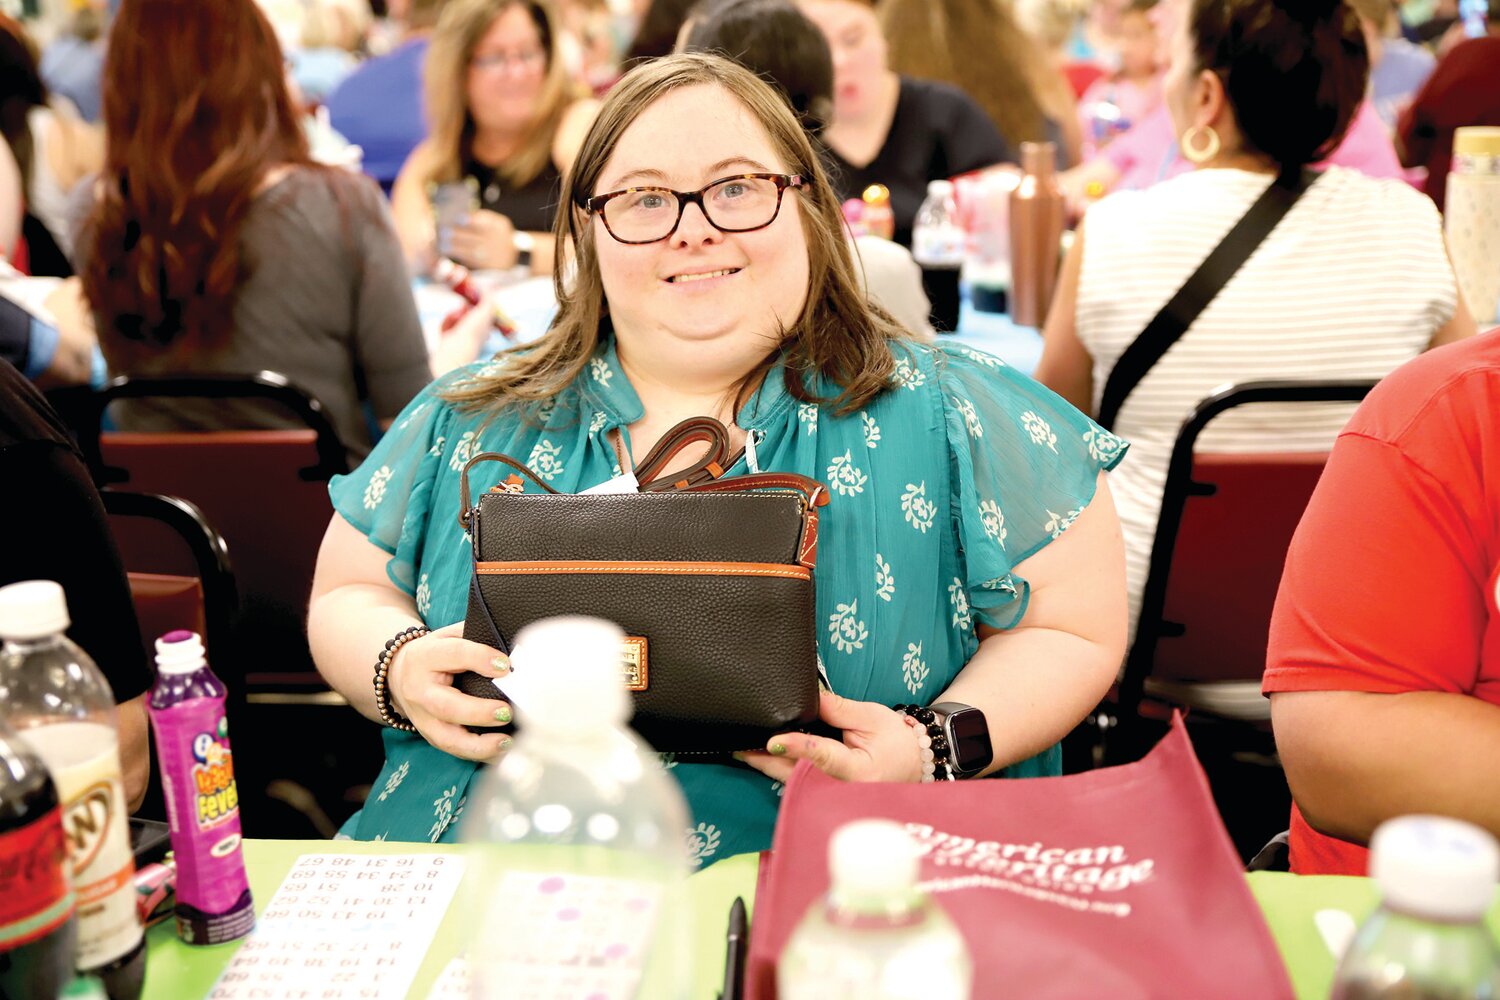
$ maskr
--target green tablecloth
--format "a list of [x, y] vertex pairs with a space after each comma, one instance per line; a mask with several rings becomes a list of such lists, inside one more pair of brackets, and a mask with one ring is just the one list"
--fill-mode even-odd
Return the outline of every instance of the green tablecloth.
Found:
[[[1259, 873], [1247, 877], [1285, 960], [1299, 998], [1323, 998], [1328, 995], [1334, 963], [1312, 922], [1315, 911], [1339, 907], [1361, 922], [1377, 903], [1376, 889], [1368, 879]], [[759, 855], [742, 855], [717, 864], [691, 879], [698, 986], [694, 995], [713, 1000], [720, 986], [728, 908], [736, 895], [752, 903]], [[149, 931], [146, 997], [195, 1000], [205, 997], [239, 944], [193, 948], [179, 942], [170, 920]], [[244, 851], [258, 913], [271, 898], [298, 856], [311, 853], [395, 854], [462, 850], [451, 845], [309, 841], [246, 841]], [[455, 906], [441, 926], [409, 996], [421, 1000], [463, 941]], [[1498, 899], [1490, 914], [1491, 929], [1500, 933], [1500, 903]]]

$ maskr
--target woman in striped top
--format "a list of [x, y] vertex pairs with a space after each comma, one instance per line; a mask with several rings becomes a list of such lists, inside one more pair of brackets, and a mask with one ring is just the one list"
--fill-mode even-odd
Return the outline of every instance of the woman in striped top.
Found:
[[[1121, 355], [1284, 167], [1318, 162], [1344, 135], [1364, 96], [1369, 62], [1357, 18], [1341, 0], [1166, 0], [1175, 34], [1165, 92], [1182, 149], [1198, 169], [1147, 190], [1115, 194], [1092, 207], [1066, 263], [1048, 323], [1037, 378], [1089, 414], [1096, 412], [1109, 374]], [[1139, 609], [1172, 446], [1181, 423], [1197, 403], [1227, 383], [1264, 379], [1322, 380], [1381, 377], [1430, 346], [1471, 335], [1476, 327], [1460, 303], [1443, 243], [1439, 215], [1430, 201], [1399, 181], [1377, 180], [1333, 166], [1315, 182], [1176, 344], [1157, 362], [1125, 401], [1113, 430], [1133, 443], [1130, 457], [1111, 476], [1126, 540], [1132, 626]], [[1204, 451], [1326, 450], [1353, 410], [1345, 404], [1266, 404], [1233, 410], [1215, 421], [1199, 441]]]

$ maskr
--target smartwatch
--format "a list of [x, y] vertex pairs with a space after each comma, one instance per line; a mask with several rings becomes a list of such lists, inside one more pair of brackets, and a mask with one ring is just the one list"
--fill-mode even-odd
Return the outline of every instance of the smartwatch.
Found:
[[990, 765], [993, 760], [993, 750], [987, 722], [982, 710], [957, 702], [944, 702], [928, 706], [945, 733], [950, 750], [949, 767], [955, 778], [961, 779], [973, 777]]
[[516, 266], [530, 268], [532, 262], [535, 245], [535, 238], [531, 233], [517, 230], [513, 235], [513, 244], [517, 252]]

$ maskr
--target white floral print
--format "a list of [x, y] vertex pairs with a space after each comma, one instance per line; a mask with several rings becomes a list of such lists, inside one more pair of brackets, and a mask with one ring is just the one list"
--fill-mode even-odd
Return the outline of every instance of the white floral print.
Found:
[[918, 695], [927, 680], [930, 673], [930, 669], [922, 656], [923, 643], [908, 643], [902, 662], [902, 669], [903, 681], [912, 695]]
[[561, 461], [562, 449], [543, 437], [530, 452], [527, 464], [540, 478], [549, 481], [565, 472], [565, 464]]
[[1021, 423], [1035, 445], [1047, 447], [1057, 454], [1056, 444], [1057, 436], [1052, 430], [1047, 422], [1033, 411], [1028, 410], [1021, 414]]
[[390, 774], [382, 791], [378, 797], [378, 801], [384, 801], [398, 789], [410, 770], [410, 761], [404, 761]]
[[858, 619], [858, 603], [857, 599], [847, 604], [841, 603], [836, 606], [836, 612], [830, 616], [829, 629], [831, 641], [835, 648], [842, 652], [852, 654], [855, 650], [863, 648], [869, 633], [864, 622]]
[[589, 434], [595, 434], [602, 430], [608, 423], [608, 415], [602, 411], [595, 411], [590, 419], [589, 430]]
[[446, 441], [444, 436], [440, 435], [436, 437], [433, 445], [428, 451], [428, 455], [437, 458], [441, 457]]
[[1091, 428], [1082, 435], [1082, 439], [1087, 443], [1090, 456], [1094, 461], [1105, 464], [1112, 462], [1126, 447], [1126, 442], [1121, 438], [1102, 428], [1096, 426]]
[[852, 448], [841, 456], [835, 457], [827, 469], [827, 478], [831, 489], [836, 493], [846, 496], [852, 496], [863, 492], [864, 486], [868, 481], [868, 476], [854, 464], [852, 457]]
[[982, 527], [988, 537], [996, 541], [1003, 549], [1008, 534], [1003, 513], [994, 500], [986, 500], [980, 503], [979, 512]]
[[394, 429], [398, 431], [406, 429], [414, 419], [421, 415], [428, 405], [428, 401], [423, 401], [416, 406], [407, 414]]
[[962, 581], [955, 577], [947, 589], [950, 602], [952, 606], [952, 617], [951, 624], [963, 631], [969, 631], [972, 627], [972, 615], [966, 589]]
[[876, 565], [875, 581], [877, 589], [876, 597], [888, 602], [892, 600], [896, 590], [896, 586], [890, 564], [883, 560], [882, 554], [876, 553], [875, 557]]
[[998, 369], [1006, 367], [1005, 363], [1002, 359], [990, 354], [960, 345], [956, 351], [970, 360], [993, 369]]
[[419, 582], [414, 595], [416, 608], [418, 612], [425, 620], [431, 610], [431, 592], [428, 573], [424, 573], [419, 577]]
[[897, 384], [904, 388], [914, 391], [926, 383], [926, 375], [906, 357], [897, 359], [895, 367], [895, 377]]
[[363, 506], [368, 510], [374, 510], [383, 500], [393, 473], [390, 467], [382, 464], [371, 476], [363, 493]]
[[877, 422], [866, 412], [861, 411], [860, 416], [866, 447], [870, 449], [876, 449], [881, 438], [881, 431]]
[[469, 461], [478, 450], [478, 442], [476, 434], [471, 431], [467, 431], [458, 439], [448, 463], [451, 470], [461, 472]]
[[1059, 514], [1050, 510], [1046, 511], [1049, 519], [1043, 527], [1053, 539], [1058, 538], [1067, 528], [1071, 526], [1084, 509], [1080, 507], [1072, 510], [1065, 514]]
[[434, 812], [434, 821], [428, 832], [429, 841], [436, 844], [453, 820], [456, 802], [455, 797], [458, 790], [457, 785], [453, 785], [442, 792], [439, 797], [433, 800]]
[[936, 504], [926, 498], [925, 481], [919, 484], [907, 484], [900, 500], [906, 522], [924, 534], [930, 529], [936, 517], [937, 509]]
[[717, 853], [721, 838], [720, 830], [714, 824], [701, 822], [686, 833], [686, 844], [689, 861], [694, 868], [702, 867], [703, 863]]
[[812, 403], [799, 403], [797, 407], [797, 414], [799, 422], [805, 427], [807, 435], [816, 435], [818, 427], [819, 413], [817, 405]]
[[600, 357], [595, 357], [590, 360], [590, 370], [592, 378], [602, 387], [607, 388], [613, 376], [613, 371], [607, 361]]
[[962, 417], [969, 435], [976, 439], [982, 439], [984, 430], [973, 403], [969, 400], [954, 397], [950, 400]]

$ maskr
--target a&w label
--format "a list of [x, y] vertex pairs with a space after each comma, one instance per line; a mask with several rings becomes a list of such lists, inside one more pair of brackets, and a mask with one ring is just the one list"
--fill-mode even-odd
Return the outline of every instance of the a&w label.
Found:
[[79, 918], [77, 966], [82, 970], [95, 969], [127, 954], [139, 943], [143, 932], [137, 916], [133, 883], [134, 863], [129, 841], [126, 806], [122, 789], [116, 730], [99, 723], [69, 722], [29, 729], [24, 736], [50, 769], [62, 805], [63, 827], [76, 892]]

